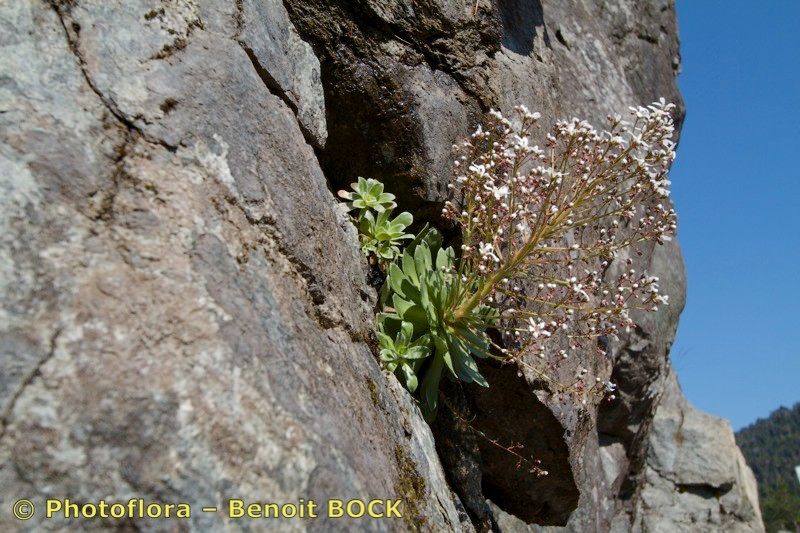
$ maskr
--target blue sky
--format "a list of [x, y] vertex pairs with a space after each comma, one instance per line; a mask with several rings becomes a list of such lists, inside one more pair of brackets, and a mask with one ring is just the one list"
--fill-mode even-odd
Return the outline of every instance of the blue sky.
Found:
[[687, 397], [699, 408], [729, 419], [736, 430], [780, 407], [800, 400], [800, 0], [772, 0], [759, 5], [743, 1], [677, 0], [683, 66], [679, 81], [688, 111], [672, 175], [674, 201], [679, 217], [679, 235], [688, 271], [688, 299], [671, 357]]

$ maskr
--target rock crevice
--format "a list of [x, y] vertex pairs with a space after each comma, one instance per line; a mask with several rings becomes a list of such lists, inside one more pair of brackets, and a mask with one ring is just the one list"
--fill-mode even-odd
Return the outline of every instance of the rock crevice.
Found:
[[[470, 132], [490, 107], [507, 112], [519, 102], [542, 113], [545, 124], [573, 114], [594, 121], [663, 96], [683, 107], [674, 80], [680, 62], [672, 1], [505, 1], [193, 0], [33, 1], [0, 3], [0, 326], [0, 487], [2, 506], [19, 497], [67, 496], [76, 501], [187, 501], [194, 507], [221, 505], [228, 498], [280, 501], [402, 497], [408, 511], [404, 521], [328, 520], [286, 523], [286, 530], [670, 531], [695, 528], [761, 531], [753, 478], [724, 423], [687, 405], [669, 368], [668, 354], [684, 299], [685, 277], [677, 242], [635, 255], [636, 268], [660, 276], [673, 305], [655, 315], [637, 316], [637, 330], [602, 357], [583, 353], [580, 363], [594, 376], [620, 384], [616, 402], [573, 396], [528, 371], [488, 366], [489, 390], [452, 386], [432, 432], [406, 390], [382, 370], [371, 349], [375, 299], [355, 231], [332, 193], [361, 175], [381, 179], [418, 221], [440, 224], [439, 211], [451, 177], [451, 145]], [[209, 514], [193, 513], [185, 529], [246, 528]], [[30, 528], [97, 528], [95, 521], [31, 520]], [[507, 449], [522, 443], [526, 459], [538, 459], [549, 475], [538, 478]], [[158, 521], [134, 520], [123, 525], [150, 532], [168, 527]], [[575, 375], [577, 359], [557, 367], [558, 378]], [[15, 530], [19, 524], [0, 512], [0, 530]]]

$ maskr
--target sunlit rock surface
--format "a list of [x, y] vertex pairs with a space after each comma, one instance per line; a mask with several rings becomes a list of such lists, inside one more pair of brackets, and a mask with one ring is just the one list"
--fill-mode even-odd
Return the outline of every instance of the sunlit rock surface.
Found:
[[[672, 305], [656, 314], [637, 317], [638, 328], [603, 357], [587, 354], [554, 370], [571, 376], [579, 364], [620, 385], [617, 400], [585, 399], [544, 387], [528, 374], [497, 368], [489, 391], [450, 390], [447, 396], [470, 412], [478, 428], [521, 441], [552, 473], [535, 481], [515, 471], [515, 458], [497, 453], [442, 412], [434, 436], [407, 393], [380, 369], [370, 345], [375, 292], [368, 287], [354, 229], [338, 207], [333, 192], [360, 174], [382, 180], [419, 219], [436, 222], [450, 176], [450, 148], [492, 107], [507, 111], [519, 102], [542, 113], [544, 122], [575, 115], [595, 121], [662, 96], [682, 107], [674, 79], [680, 64], [674, 7], [670, 1], [435, 0], [431, 1], [269, 0], [34, 0], [0, 3], [0, 302], [0, 487], [0, 529], [114, 529], [116, 521], [15, 520], [6, 511], [17, 498], [126, 501], [130, 498], [220, 506], [229, 498], [280, 502], [337, 498], [404, 498], [405, 518], [385, 521], [283, 521], [283, 530], [455, 531], [560, 528], [572, 531], [761, 530], [753, 480], [723, 422], [688, 407], [669, 372], [668, 354], [684, 299], [685, 277], [678, 244], [644, 250], [635, 265], [659, 277]], [[121, 526], [143, 530], [266, 530], [269, 523], [226, 521], [221, 515], [195, 512], [188, 522], [128, 521]]]

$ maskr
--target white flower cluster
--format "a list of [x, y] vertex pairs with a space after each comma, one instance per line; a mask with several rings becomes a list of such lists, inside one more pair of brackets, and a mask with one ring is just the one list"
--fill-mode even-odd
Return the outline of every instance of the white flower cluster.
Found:
[[[637, 245], [643, 241], [665, 242], [675, 233], [677, 221], [668, 199], [670, 182], [666, 173], [675, 157], [673, 105], [661, 100], [649, 106], [632, 108], [629, 120], [611, 116], [601, 132], [583, 120], [558, 121], [548, 133], [540, 131], [540, 115], [519, 106], [513, 122], [495, 110], [470, 138], [456, 148], [458, 156], [451, 200], [445, 203], [444, 216], [460, 224], [463, 236], [462, 257], [465, 286], [475, 288], [472, 303], [504, 304], [507, 330], [540, 354], [545, 354], [544, 344], [560, 333], [569, 349], [597, 345], [598, 338], [613, 337], [633, 324], [628, 311], [633, 308], [655, 310], [669, 298], [659, 293], [657, 278], [631, 269], [630, 259], [622, 274], [610, 276], [610, 268], [620, 250], [629, 248], [631, 254], [642, 254]], [[531, 137], [547, 139], [542, 148], [532, 143]]]

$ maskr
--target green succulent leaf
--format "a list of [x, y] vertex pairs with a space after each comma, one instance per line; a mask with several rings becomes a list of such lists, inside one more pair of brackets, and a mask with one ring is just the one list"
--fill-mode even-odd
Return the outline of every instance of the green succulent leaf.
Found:
[[406, 295], [403, 290], [403, 282], [406, 278], [404, 273], [396, 263], [392, 263], [389, 268], [389, 272], [387, 281], [394, 293], [402, 297]]
[[377, 332], [381, 332], [392, 338], [398, 334], [400, 330], [402, 322], [402, 318], [395, 313], [378, 313], [376, 318], [377, 328]]
[[405, 228], [413, 222], [413, 217], [408, 213], [402, 213], [390, 221], [391, 211], [387, 210], [378, 213], [376, 218], [371, 211], [364, 212], [359, 222], [359, 227], [362, 250], [365, 255], [374, 255], [388, 263], [400, 255], [400, 245], [402, 241], [412, 239], [413, 235], [405, 233]]
[[436, 268], [439, 270], [446, 270], [452, 268], [454, 264], [455, 260], [455, 255], [453, 249], [449, 247], [450, 248], [444, 249], [439, 249], [436, 258]]
[[431, 301], [429, 291], [429, 283], [422, 283], [420, 287], [420, 291], [419, 304], [426, 316], [431, 331], [437, 330], [439, 325], [439, 321], [436, 314], [436, 310]]
[[480, 373], [474, 360], [470, 354], [470, 350], [466, 346], [461, 339], [454, 335], [450, 338], [451, 344], [451, 350], [454, 372], [457, 377], [466, 383], [474, 382], [482, 386], [489, 386], [485, 379]]
[[406, 245], [406, 249], [411, 255], [412, 259], [417, 246], [423, 243], [434, 253], [438, 251], [441, 247], [442, 239], [441, 234], [434, 228], [429, 227], [426, 223], [418, 233], [416, 237]]
[[430, 348], [427, 346], [415, 346], [407, 351], [405, 359], [410, 360], [418, 360], [427, 358], [430, 354]]
[[400, 330], [399, 338], [405, 346], [410, 346], [413, 335], [413, 324], [409, 322], [404, 321], [401, 325], [401, 332]]
[[[396, 318], [388, 313], [379, 315], [377, 336], [379, 341], [380, 353], [380, 358], [384, 363], [387, 370], [397, 374], [412, 394], [417, 388], [418, 382], [416, 370], [424, 359], [431, 355], [430, 342], [430, 337], [426, 335], [419, 336], [415, 340], [414, 324], [404, 320], [400, 320], [399, 327], [392, 323]], [[390, 325], [395, 326], [397, 330], [393, 338], [386, 331], [386, 327]]]
[[407, 212], [403, 212], [393, 219], [391, 223], [392, 227], [400, 227], [401, 231], [412, 224], [413, 220], [413, 216]]
[[393, 346], [393, 340], [387, 335], [381, 331], [377, 331], [376, 334], [378, 338], [380, 347], [383, 349], [388, 349]]
[[395, 199], [394, 195], [384, 192], [384, 185], [380, 182], [374, 179], [365, 179], [360, 176], [356, 182], [351, 184], [352, 191], [340, 191], [337, 193], [340, 197], [350, 201], [346, 204], [350, 210], [356, 209], [360, 211], [358, 219], [371, 210], [378, 213], [389, 211], [396, 207]]
[[399, 316], [404, 317], [415, 304], [413, 302], [405, 300], [398, 294], [393, 295], [393, 303], [396, 310]]
[[423, 414], [426, 420], [432, 421], [436, 414], [438, 403], [439, 385], [444, 365], [444, 353], [440, 353], [439, 342], [435, 341], [437, 345], [436, 352], [433, 359], [422, 380], [421, 397], [421, 406]]
[[475, 355], [481, 358], [487, 357], [490, 349], [490, 343], [485, 333], [476, 332], [461, 323], [455, 326], [455, 333], [462, 338], [470, 351]]
[[406, 388], [413, 394], [416, 390], [418, 386], [418, 379], [412, 367], [407, 364], [403, 364], [402, 368], [404, 375]]
[[406, 278], [401, 283], [403, 292], [406, 298], [414, 302], [419, 302], [420, 298], [420, 289], [421, 285], [412, 283], [410, 279]]
[[414, 262], [413, 256], [408, 249], [402, 254], [402, 273], [414, 284], [419, 284], [419, 279]]

